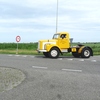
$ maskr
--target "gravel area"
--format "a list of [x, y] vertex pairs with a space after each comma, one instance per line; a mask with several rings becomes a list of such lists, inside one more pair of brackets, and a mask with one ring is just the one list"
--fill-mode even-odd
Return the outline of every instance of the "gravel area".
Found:
[[23, 72], [17, 69], [10, 68], [0, 67], [0, 92], [3, 92], [11, 89], [15, 87], [21, 83], [25, 78], [25, 76]]

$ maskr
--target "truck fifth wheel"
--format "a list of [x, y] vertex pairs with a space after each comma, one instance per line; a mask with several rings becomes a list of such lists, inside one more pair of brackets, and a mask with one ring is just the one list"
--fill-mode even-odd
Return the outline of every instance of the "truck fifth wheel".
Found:
[[38, 48], [37, 50], [38, 52], [42, 52], [43, 53], [45, 57], [56, 58], [58, 58], [60, 54], [67, 53], [71, 52], [74, 57], [75, 57], [90, 58], [88, 57], [93, 56], [93, 52], [92, 48], [91, 48], [88, 46], [83, 45], [71, 46], [69, 33], [67, 32], [62, 32], [54, 34], [53, 38], [50, 40], [39, 40], [38, 44]]

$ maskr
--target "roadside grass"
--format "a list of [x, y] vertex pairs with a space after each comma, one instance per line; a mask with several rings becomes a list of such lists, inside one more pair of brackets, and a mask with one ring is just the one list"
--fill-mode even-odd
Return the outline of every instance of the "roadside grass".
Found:
[[16, 54], [29, 55], [41, 55], [41, 52], [40, 54], [35, 50], [31, 50], [19, 49], [17, 53], [17, 50], [0, 50], [0, 54]]

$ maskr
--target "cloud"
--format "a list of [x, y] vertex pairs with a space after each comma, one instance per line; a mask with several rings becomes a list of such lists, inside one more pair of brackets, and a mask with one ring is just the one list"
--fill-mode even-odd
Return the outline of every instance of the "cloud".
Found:
[[[2, 36], [9, 33], [10, 34], [18, 34], [18, 33], [24, 36], [26, 33], [33, 35], [30, 37], [30, 35], [27, 37], [29, 38], [34, 37], [35, 36], [31, 33], [36, 33], [37, 38], [35, 37], [36, 41], [37, 40], [41, 38], [48, 38], [52, 36], [55, 32], [56, 28], [56, 16], [57, 0], [24, 0], [24, 3], [23, 0], [8, 0], [0, 0], [0, 34], [2, 34]], [[99, 21], [100, 15], [100, 6], [99, 8], [100, 1], [98, 0], [58, 0], [58, 31], [67, 31], [72, 35], [70, 36], [75, 38], [75, 41], [81, 40], [82, 41], [99, 41], [99, 39], [97, 40], [95, 35], [95, 38], [91, 40], [91, 39], [88, 38], [90, 34], [94, 34], [100, 35], [98, 34], [100, 31], [100, 19]], [[88, 35], [87, 39], [85, 36]], [[40, 35], [43, 34], [42, 36]], [[81, 39], [79, 38], [82, 37]]]

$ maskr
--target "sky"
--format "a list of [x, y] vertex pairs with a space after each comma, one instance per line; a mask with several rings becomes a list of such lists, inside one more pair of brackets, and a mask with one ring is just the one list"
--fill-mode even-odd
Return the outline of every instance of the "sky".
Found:
[[57, 1], [58, 1], [58, 17], [57, 32], [69, 32], [70, 36], [70, 38], [74, 38], [73, 42], [100, 42], [100, 0], [5, 0], [0, 0], [0, 41], [1, 43], [6, 42], [16, 42], [16, 37], [18, 36], [22, 37], [21, 38], [20, 42], [23, 43], [37, 42], [42, 39], [52, 39], [54, 33], [55, 34], [56, 32], [56, 21], [57, 5]]

